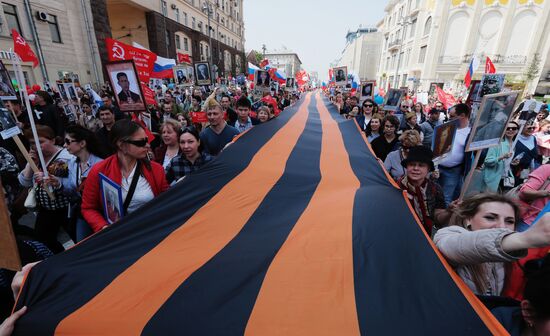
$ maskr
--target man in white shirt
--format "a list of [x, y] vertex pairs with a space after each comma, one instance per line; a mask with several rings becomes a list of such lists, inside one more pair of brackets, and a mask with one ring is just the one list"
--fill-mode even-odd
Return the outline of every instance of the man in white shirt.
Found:
[[458, 121], [458, 127], [457, 131], [451, 152], [448, 156], [439, 163], [439, 170], [440, 172], [439, 183], [443, 190], [445, 201], [447, 205], [458, 198], [460, 194], [463, 182], [463, 177], [468, 168], [466, 164], [468, 160], [470, 153], [465, 153], [464, 151], [467, 140], [471, 130], [469, 126], [469, 120], [471, 111], [468, 105], [460, 103], [452, 107], [449, 113], [449, 119]]

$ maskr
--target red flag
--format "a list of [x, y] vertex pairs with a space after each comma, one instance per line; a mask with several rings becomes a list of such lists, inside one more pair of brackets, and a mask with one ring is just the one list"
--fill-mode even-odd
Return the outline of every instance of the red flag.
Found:
[[327, 81], [332, 82], [333, 80], [333, 70], [331, 67], [328, 71], [328, 74], [329, 80]]
[[29, 62], [33, 62], [33, 67], [38, 66], [39, 62], [37, 56], [33, 51], [30, 46], [20, 34], [14, 29], [12, 29], [12, 34], [14, 45], [14, 52], [20, 57], [22, 61]]
[[447, 93], [444, 91], [438, 86], [436, 86], [437, 98], [440, 102], [442, 102], [445, 108], [447, 109], [457, 104], [456, 100], [452, 94]]
[[109, 62], [110, 61], [129, 60], [133, 60], [136, 66], [139, 78], [143, 82], [149, 82], [150, 77], [153, 70], [157, 55], [150, 51], [131, 46], [110, 38], [105, 39]]
[[193, 123], [197, 123], [208, 122], [208, 120], [206, 112], [202, 111], [198, 111], [200, 112], [191, 112], [192, 121]]
[[485, 73], [491, 74], [496, 73], [496, 69], [493, 63], [489, 57], [486, 57]]
[[269, 64], [269, 60], [268, 59], [264, 59], [260, 64], [260, 68], [264, 68]]
[[177, 53], [177, 57], [178, 63], [186, 63], [191, 64], [192, 62], [189, 54], [179, 53]]
[[154, 91], [150, 89], [146, 83], [142, 82], [141, 83], [141, 87], [144, 95], [145, 101], [147, 105], [156, 105], [157, 103], [155, 99], [155, 96]]
[[302, 86], [308, 83], [310, 79], [308, 73], [304, 70], [302, 70], [297, 73], [296, 74], [296, 81], [298, 85], [298, 86]]
[[143, 127], [148, 139], [148, 143], [151, 143], [153, 140], [154, 142], [155, 137], [151, 131], [149, 129], [146, 124], [142, 119], [138, 117], [137, 113], [132, 113], [131, 117], [133, 121], [139, 124]]
[[277, 69], [278, 68], [270, 68], [268, 71], [269, 74], [272, 80], [276, 81], [277, 79], [277, 77], [275, 73], [276, 73]]

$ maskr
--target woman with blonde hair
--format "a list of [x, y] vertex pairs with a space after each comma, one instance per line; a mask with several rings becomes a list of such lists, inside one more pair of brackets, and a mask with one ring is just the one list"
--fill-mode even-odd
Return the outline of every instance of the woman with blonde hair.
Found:
[[434, 237], [434, 243], [462, 279], [475, 294], [499, 296], [503, 289], [507, 271], [507, 263], [519, 260], [527, 255], [527, 249], [550, 246], [550, 214], [545, 215], [528, 230], [524, 232], [516, 232], [515, 229], [520, 220], [520, 209], [513, 200], [503, 195], [482, 193], [464, 200], [454, 211], [449, 221], [449, 226], [438, 230]]
[[154, 154], [155, 161], [159, 163], [166, 169], [170, 162], [172, 158], [173, 158], [180, 153], [180, 149], [178, 141], [181, 130], [181, 124], [177, 121], [168, 117], [160, 127], [162, 142], [161, 146], [155, 149]]

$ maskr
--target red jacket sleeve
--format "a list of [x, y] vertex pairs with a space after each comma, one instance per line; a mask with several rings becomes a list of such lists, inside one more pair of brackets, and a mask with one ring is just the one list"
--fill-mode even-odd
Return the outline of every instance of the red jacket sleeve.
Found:
[[155, 166], [154, 176], [157, 181], [156, 182], [159, 187], [159, 194], [169, 189], [169, 185], [167, 181], [165, 172], [163, 167], [160, 164]]
[[81, 211], [84, 218], [95, 233], [108, 224], [103, 215], [100, 192], [99, 169], [99, 165], [95, 165], [91, 170], [86, 180], [86, 184], [83, 193], [82, 198]]

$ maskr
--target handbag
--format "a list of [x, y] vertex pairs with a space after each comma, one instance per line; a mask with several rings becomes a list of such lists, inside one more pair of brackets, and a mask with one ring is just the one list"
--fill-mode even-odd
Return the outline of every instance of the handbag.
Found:
[[507, 188], [513, 188], [515, 185], [515, 178], [511, 170], [509, 170], [508, 169], [507, 174], [503, 179], [503, 186]]
[[36, 209], [37, 208], [36, 191], [35, 187], [31, 187], [28, 192], [28, 194], [25, 200], [24, 205], [29, 211], [32, 211]]

